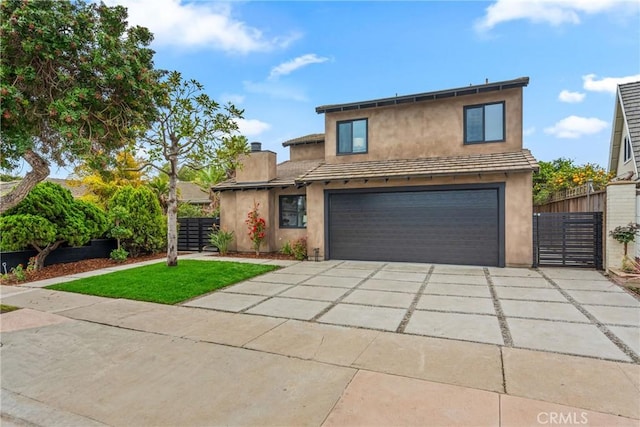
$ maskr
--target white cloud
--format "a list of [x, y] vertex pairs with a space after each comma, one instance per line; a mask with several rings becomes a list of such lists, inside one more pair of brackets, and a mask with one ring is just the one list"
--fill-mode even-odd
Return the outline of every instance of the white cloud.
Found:
[[523, 136], [530, 136], [534, 134], [536, 130], [536, 128], [532, 126], [532, 127], [527, 128], [523, 130]]
[[269, 79], [274, 79], [280, 77], [278, 76], [287, 75], [296, 70], [311, 64], [317, 63], [321, 63], [325, 62], [329, 60], [329, 58], [319, 56], [315, 54], [306, 54], [283, 63], [273, 68], [270, 73]]
[[239, 133], [245, 136], [249, 137], [253, 137], [257, 136], [271, 128], [271, 124], [255, 119], [238, 119], [237, 122], [239, 129]]
[[631, 82], [640, 81], [640, 74], [632, 75], [624, 77], [604, 77], [596, 81], [596, 74], [589, 74], [584, 76], [583, 77], [583, 86], [585, 90], [597, 92], [605, 92], [615, 94], [617, 89], [617, 85]]
[[143, 26], [149, 28], [158, 44], [184, 48], [211, 48], [228, 52], [244, 53], [268, 51], [286, 46], [299, 37], [299, 33], [283, 37], [266, 37], [262, 31], [243, 22], [231, 16], [231, 7], [228, 3], [216, 2], [196, 2], [184, 3], [179, 0], [107, 0], [106, 3], [111, 6], [118, 4], [128, 8], [130, 24]]
[[276, 81], [258, 82], [244, 81], [243, 85], [246, 91], [251, 93], [264, 94], [268, 95], [274, 98], [298, 101], [308, 101], [307, 97], [303, 90], [294, 86]]
[[544, 129], [545, 133], [553, 135], [559, 138], [574, 139], [586, 135], [596, 134], [604, 129], [608, 126], [608, 122], [595, 118], [588, 118], [572, 115], [561, 120], [553, 126]]
[[528, 20], [534, 23], [545, 23], [555, 26], [567, 23], [574, 24], [580, 24], [580, 14], [594, 14], [608, 11], [620, 6], [624, 6], [624, 2], [617, 0], [530, 0], [526, 1], [498, 0], [486, 9], [486, 15], [476, 22], [475, 28], [479, 31], [487, 31], [502, 23], [515, 20]]
[[586, 94], [578, 92], [573, 92], [566, 90], [562, 90], [559, 95], [558, 98], [561, 102], [570, 103], [578, 103], [583, 101], [586, 95]]

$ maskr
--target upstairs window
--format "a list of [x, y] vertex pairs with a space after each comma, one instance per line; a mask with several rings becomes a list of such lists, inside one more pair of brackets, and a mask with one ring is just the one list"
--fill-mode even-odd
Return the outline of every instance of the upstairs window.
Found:
[[464, 143], [468, 144], [492, 142], [500, 142], [505, 140], [505, 131], [504, 102], [470, 106], [464, 107]]
[[360, 119], [356, 120], [337, 122], [337, 154], [352, 154], [367, 153], [368, 146], [367, 135], [367, 119]]
[[632, 149], [629, 137], [625, 136], [623, 143], [624, 147], [624, 152], [623, 161], [625, 162], [629, 162], [627, 161], [631, 160], [632, 154]]
[[306, 228], [307, 223], [306, 204], [306, 196], [302, 195], [295, 195], [291, 196], [280, 196], [279, 201], [279, 222], [280, 228]]

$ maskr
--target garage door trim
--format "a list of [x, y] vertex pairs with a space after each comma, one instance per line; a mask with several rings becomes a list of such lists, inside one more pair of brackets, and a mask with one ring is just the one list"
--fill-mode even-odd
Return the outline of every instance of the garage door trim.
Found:
[[496, 183], [469, 184], [449, 185], [419, 186], [387, 187], [353, 188], [354, 189], [332, 189], [324, 191], [324, 234], [325, 260], [331, 259], [329, 238], [330, 234], [330, 205], [329, 200], [331, 195], [338, 194], [384, 193], [418, 192], [429, 191], [481, 190], [484, 189], [493, 189], [497, 190], [498, 204], [498, 267], [505, 267], [505, 182], [498, 182]]

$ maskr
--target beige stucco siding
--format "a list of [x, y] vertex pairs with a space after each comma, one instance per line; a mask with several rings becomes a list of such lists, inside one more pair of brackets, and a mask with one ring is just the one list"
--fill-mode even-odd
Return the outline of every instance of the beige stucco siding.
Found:
[[519, 174], [510, 174], [506, 181], [505, 196], [505, 262], [507, 266], [516, 267], [531, 267], [533, 263], [533, 251], [532, 247], [533, 237], [533, 226], [532, 177], [532, 173], [521, 173]]
[[331, 183], [327, 185], [320, 183], [315, 183], [307, 187], [308, 233], [308, 248], [310, 252], [319, 247], [321, 256], [325, 255], [325, 201], [324, 196], [325, 190], [348, 189], [383, 188], [405, 186], [432, 186], [485, 183], [505, 183], [505, 265], [510, 266], [519, 266], [530, 267], [532, 263], [532, 173], [514, 173], [507, 176], [503, 174], [495, 174], [433, 178], [431, 179], [390, 180], [386, 182], [382, 180], [372, 180], [367, 183], [353, 181], [346, 183]]
[[276, 178], [277, 173], [276, 158], [277, 157], [276, 153], [269, 151], [261, 151], [257, 152], [253, 152], [247, 155], [243, 155], [239, 157], [239, 164], [241, 165], [236, 172], [236, 182], [240, 183], [259, 182], [267, 182]]
[[307, 144], [292, 146], [289, 147], [290, 156], [290, 160], [293, 161], [324, 159], [325, 151], [324, 147], [324, 143], [314, 143], [312, 144]]
[[245, 222], [249, 211], [253, 208], [254, 202], [259, 203], [259, 213], [267, 222], [267, 237], [261, 247], [261, 252], [268, 252], [279, 251], [286, 242], [292, 242], [307, 235], [307, 229], [289, 228], [279, 228], [279, 195], [305, 195], [305, 188], [290, 187], [286, 189], [228, 191], [221, 193], [220, 227], [226, 230], [234, 231], [235, 237], [229, 249], [233, 251], [248, 252], [253, 251], [252, 243], [248, 235], [248, 226]]
[[[522, 149], [522, 88], [516, 88], [483, 94], [392, 106], [341, 112], [326, 113], [325, 124], [325, 158], [328, 163], [355, 162], [375, 160], [417, 158], [480, 154], [518, 151]], [[505, 141], [488, 143], [464, 145], [463, 112], [465, 106], [497, 102], [505, 101]], [[368, 154], [336, 155], [336, 139], [337, 121], [368, 118]]]
[[253, 250], [251, 241], [248, 234], [248, 226], [245, 222], [249, 211], [253, 209], [254, 203], [259, 203], [258, 209], [260, 216], [265, 219], [267, 228], [267, 237], [263, 243], [260, 250], [263, 252], [270, 252], [274, 250], [275, 244], [275, 236], [271, 231], [274, 226], [274, 212], [272, 192], [264, 190], [245, 190], [247, 191], [227, 192], [222, 192], [221, 197], [220, 227], [224, 229], [234, 231], [235, 237], [228, 249], [245, 252], [249, 252]]
[[[233, 231], [235, 236], [239, 233], [236, 227], [236, 219], [237, 215], [236, 210], [236, 192], [220, 192], [220, 228], [226, 231]], [[234, 238], [229, 246], [229, 250], [236, 250], [237, 246], [237, 238]]]

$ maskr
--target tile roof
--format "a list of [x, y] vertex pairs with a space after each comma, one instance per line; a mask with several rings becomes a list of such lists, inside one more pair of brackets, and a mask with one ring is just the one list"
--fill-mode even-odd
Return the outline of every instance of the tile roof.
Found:
[[208, 193], [195, 183], [186, 181], [177, 181], [178, 196], [179, 202], [189, 203], [194, 204], [209, 204], [211, 201]]
[[528, 150], [523, 150], [518, 152], [442, 157], [357, 162], [336, 164], [322, 164], [299, 177], [295, 182], [305, 184], [310, 182], [360, 179], [424, 177], [490, 173], [535, 171], [539, 168], [537, 162]]
[[238, 183], [233, 179], [217, 184], [211, 188], [215, 191], [235, 190], [244, 189], [275, 188], [275, 187], [296, 185], [296, 178], [317, 167], [322, 162], [318, 160], [302, 160], [300, 161], [286, 161], [277, 165], [277, 177], [273, 180], [266, 182], [260, 182]]
[[472, 85], [451, 89], [385, 98], [366, 101], [338, 104], [320, 106], [316, 108], [316, 113], [327, 113], [341, 111], [358, 110], [368, 108], [382, 107], [403, 104], [435, 100], [439, 99], [483, 93], [527, 86], [529, 82], [529, 77], [521, 77], [512, 80], [487, 83], [478, 85]]
[[[201, 189], [199, 186], [191, 182], [185, 182], [179, 181], [177, 184], [179, 202], [184, 202], [196, 204], [206, 204], [210, 203], [209, 194]], [[89, 189], [78, 180], [47, 177], [45, 181], [57, 184], [69, 190], [74, 198], [79, 198], [88, 193]], [[10, 192], [12, 188], [21, 181], [12, 181], [10, 182], [0, 182], [0, 197]]]
[[283, 147], [291, 146], [308, 144], [317, 143], [323, 143], [325, 139], [324, 133], [317, 133], [315, 134], [311, 134], [289, 140], [282, 143]]
[[636, 166], [636, 170], [640, 171], [640, 81], [619, 85], [619, 90], [624, 117], [628, 127], [631, 144], [633, 149]]

